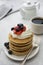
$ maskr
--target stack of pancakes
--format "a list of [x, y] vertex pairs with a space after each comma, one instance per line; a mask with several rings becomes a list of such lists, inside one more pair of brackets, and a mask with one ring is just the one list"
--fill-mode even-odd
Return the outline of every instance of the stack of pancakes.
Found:
[[21, 56], [22, 55], [26, 55], [32, 48], [32, 46], [33, 34], [32, 34], [28, 37], [24, 39], [13, 38], [13, 37], [10, 33], [9, 36], [9, 46], [10, 50], [14, 53], [13, 54]]

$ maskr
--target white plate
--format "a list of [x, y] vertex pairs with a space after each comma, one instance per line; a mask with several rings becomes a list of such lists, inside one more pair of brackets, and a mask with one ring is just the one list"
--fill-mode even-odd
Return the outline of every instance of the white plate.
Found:
[[[17, 56], [8, 54], [8, 50], [4, 47], [4, 51], [5, 53], [10, 59], [18, 61], [22, 61], [23, 60], [25, 56]], [[37, 48], [33, 50], [31, 54], [30, 55], [27, 60], [31, 59], [32, 58], [37, 54], [39, 50], [39, 46], [37, 46]]]

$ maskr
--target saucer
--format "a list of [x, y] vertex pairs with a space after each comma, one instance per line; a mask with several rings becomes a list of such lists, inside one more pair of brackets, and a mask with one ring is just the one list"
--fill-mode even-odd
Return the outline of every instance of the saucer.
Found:
[[[4, 47], [4, 51], [7, 57], [13, 60], [18, 61], [22, 61], [23, 60], [25, 56], [17, 56], [12, 54], [12, 55], [9, 54], [7, 49]], [[34, 57], [35, 55], [36, 57], [36, 53], [37, 54], [39, 50], [39, 46], [37, 46], [31, 53], [29, 57], [26, 59], [28, 60]], [[34, 44], [35, 44], [35, 43], [34, 42]]]

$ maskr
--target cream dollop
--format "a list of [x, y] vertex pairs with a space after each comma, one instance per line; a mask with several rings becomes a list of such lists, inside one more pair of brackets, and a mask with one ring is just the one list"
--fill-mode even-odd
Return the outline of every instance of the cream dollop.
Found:
[[13, 38], [24, 39], [28, 37], [31, 37], [29, 36], [33, 34], [32, 33], [31, 30], [27, 28], [26, 31], [22, 32], [22, 34], [20, 35], [14, 34], [12, 30], [10, 33], [11, 34]]

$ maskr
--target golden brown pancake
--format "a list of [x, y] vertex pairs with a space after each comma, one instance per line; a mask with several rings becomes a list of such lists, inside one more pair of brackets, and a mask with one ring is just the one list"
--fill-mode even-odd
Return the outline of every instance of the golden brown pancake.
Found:
[[17, 44], [19, 43], [14, 43], [13, 41], [9, 41], [12, 45], [22, 47], [23, 46], [30, 45], [33, 41], [32, 40], [28, 42], [23, 44], [24, 43]]
[[25, 46], [21, 47], [13, 46], [10, 42], [9, 45], [10, 49], [14, 49], [16, 51], [24, 51], [29, 49], [32, 45], [32, 44]]
[[13, 38], [11, 34], [9, 34], [9, 41], [11, 41], [15, 43], [22, 44], [24, 44], [32, 40], [33, 39], [33, 35], [34, 34], [30, 35], [30, 37], [23, 39]]
[[13, 54], [19, 56], [23, 56], [30, 52], [32, 48], [31, 46], [30, 49], [22, 52], [18, 52], [12, 49]]

